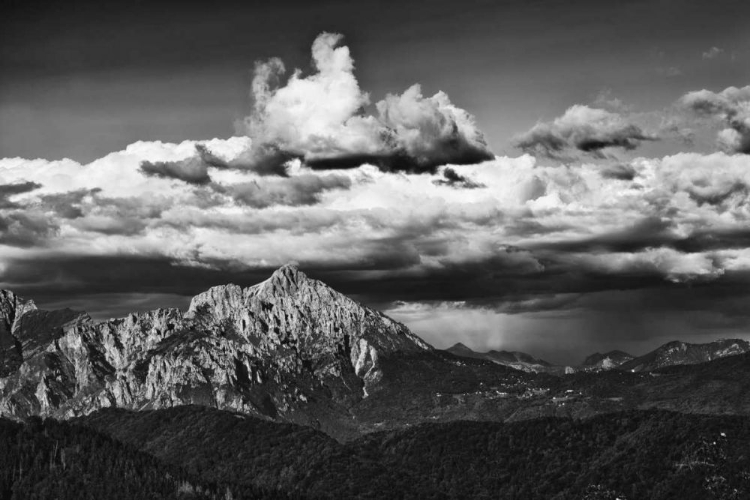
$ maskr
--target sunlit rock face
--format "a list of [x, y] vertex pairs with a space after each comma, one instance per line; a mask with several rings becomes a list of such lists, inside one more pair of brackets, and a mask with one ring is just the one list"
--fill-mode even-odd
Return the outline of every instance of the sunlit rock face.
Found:
[[0, 333], [3, 372], [0, 376], [0, 413], [20, 417], [35, 414], [68, 418], [111, 406], [133, 409], [152, 409], [187, 404], [207, 405], [277, 419], [299, 421], [314, 418], [316, 406], [345, 410], [376, 389], [382, 375], [380, 360], [389, 356], [427, 351], [432, 349], [401, 324], [342, 295], [317, 280], [310, 279], [292, 264], [278, 269], [267, 281], [245, 289], [235, 285], [217, 286], [193, 298], [187, 314], [175, 309], [160, 309], [95, 324], [87, 314], [73, 311], [37, 311], [32, 301], [25, 301], [8, 292], [0, 292]]
[[18, 330], [21, 316], [28, 311], [35, 310], [36, 307], [33, 301], [22, 299], [10, 291], [0, 290], [0, 377], [4, 377], [16, 370], [20, 365], [22, 361], [21, 352], [21, 344], [18, 338], [15, 334]]

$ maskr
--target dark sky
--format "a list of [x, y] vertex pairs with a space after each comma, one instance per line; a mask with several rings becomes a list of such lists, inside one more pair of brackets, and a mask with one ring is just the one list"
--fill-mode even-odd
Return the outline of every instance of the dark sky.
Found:
[[[307, 68], [309, 43], [321, 31], [341, 32], [356, 58], [359, 83], [377, 99], [420, 82], [429, 95], [441, 89], [475, 115], [495, 153], [512, 152], [509, 139], [541, 119], [557, 117], [571, 104], [591, 101], [604, 89], [642, 111], [668, 106], [678, 94], [701, 88], [718, 89], [743, 83], [750, 65], [750, 36], [747, 24], [750, 8], [744, 0], [700, 2], [685, 0], [611, 2], [591, 1], [448, 1], [188, 2], [130, 1], [108, 2], [49, 2], [7, 0], [0, 18], [0, 156], [90, 161], [139, 140], [209, 139], [233, 134], [233, 121], [247, 114], [250, 73], [256, 60], [277, 56], [293, 67]], [[707, 64], [701, 55], [714, 46], [725, 51]]]
[[0, 18], [0, 285], [36, 299], [43, 307], [83, 307], [99, 319], [160, 306], [185, 306], [193, 294], [220, 283], [254, 284], [291, 259], [309, 274], [401, 320], [439, 348], [460, 341], [477, 348], [523, 349], [553, 361], [575, 363], [596, 350], [622, 349], [638, 354], [675, 338], [691, 341], [750, 334], [750, 6], [744, 1], [595, 1], [203, 2], [41, 2], [4, 1]]

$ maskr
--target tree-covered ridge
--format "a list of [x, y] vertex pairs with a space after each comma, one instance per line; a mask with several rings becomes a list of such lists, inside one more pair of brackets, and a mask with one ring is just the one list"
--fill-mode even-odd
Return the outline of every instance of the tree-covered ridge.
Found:
[[285, 495], [249, 485], [244, 486], [223, 484], [208, 481], [187, 472], [181, 467], [166, 464], [154, 456], [119, 442], [112, 438], [89, 428], [55, 420], [33, 417], [23, 424], [0, 418], [0, 500], [68, 500], [196, 499], [216, 500], [289, 498]]
[[228, 481], [320, 497], [333, 498], [409, 498], [626, 499], [738, 499], [750, 497], [750, 421], [747, 417], [691, 415], [659, 411], [634, 411], [600, 416], [585, 420], [550, 418], [510, 423], [482, 422], [458, 422], [420, 425], [407, 429], [373, 434], [342, 444], [311, 428], [271, 423], [205, 408], [183, 407], [160, 411], [134, 413], [118, 410], [103, 411], [79, 421], [150, 452], [171, 464], [180, 465], [210, 481]]

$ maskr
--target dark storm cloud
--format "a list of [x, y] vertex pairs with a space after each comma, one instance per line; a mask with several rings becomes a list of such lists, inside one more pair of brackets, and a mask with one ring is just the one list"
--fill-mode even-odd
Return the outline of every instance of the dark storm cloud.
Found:
[[467, 177], [463, 176], [457, 172], [454, 168], [446, 167], [442, 173], [444, 178], [433, 181], [434, 184], [439, 185], [444, 185], [457, 188], [472, 189], [486, 187], [485, 185], [473, 181]]
[[216, 155], [206, 146], [202, 144], [197, 144], [196, 149], [199, 159], [204, 162], [206, 166], [214, 167], [220, 169], [234, 169], [244, 171], [251, 171], [258, 175], [264, 176], [273, 175], [285, 177], [288, 175], [286, 165], [289, 161], [299, 157], [289, 152], [284, 151], [276, 145], [268, 143], [250, 147], [231, 160], [225, 160]]
[[32, 212], [28, 213], [24, 211], [14, 211], [0, 216], [0, 244], [16, 247], [26, 248], [43, 245], [47, 239], [55, 234], [59, 231], [59, 225], [45, 215]]
[[83, 200], [88, 196], [92, 196], [100, 192], [101, 188], [93, 189], [82, 189], [61, 193], [50, 194], [41, 196], [40, 200], [42, 207], [46, 210], [52, 210], [60, 217], [64, 219], [76, 219], [84, 216], [82, 205]]
[[567, 239], [557, 242], [547, 242], [530, 246], [535, 250], [543, 250], [568, 253], [623, 252], [631, 253], [650, 248], [668, 245], [679, 239], [670, 231], [674, 228], [672, 223], [656, 216], [648, 216], [637, 222], [613, 232], [598, 235], [593, 237], [578, 239]]
[[42, 187], [42, 185], [35, 182], [28, 181], [24, 182], [11, 184], [4, 184], [0, 185], [0, 209], [6, 209], [19, 208], [19, 205], [9, 200], [10, 197], [19, 194], [27, 193], [33, 191]]
[[514, 146], [527, 153], [544, 156], [555, 159], [565, 159], [567, 151], [572, 149], [598, 157], [606, 157], [602, 150], [609, 148], [619, 148], [625, 150], [634, 150], [644, 142], [658, 140], [657, 136], [647, 133], [639, 126], [629, 122], [618, 113], [576, 104], [568, 109], [565, 114], [550, 122], [539, 123], [515, 139]]
[[716, 119], [724, 123], [727, 127], [718, 133], [718, 141], [723, 148], [732, 152], [750, 154], [750, 85], [742, 88], [730, 87], [717, 93], [705, 89], [688, 93], [681, 98], [681, 104], [698, 115]]
[[600, 169], [600, 175], [605, 178], [618, 180], [629, 181], [633, 180], [637, 174], [636, 169], [632, 165], [622, 164], [615, 164], [617, 165], [605, 166]]
[[141, 163], [140, 168], [141, 172], [145, 175], [178, 180], [195, 185], [204, 185], [210, 183], [211, 179], [208, 173], [208, 164], [199, 156], [194, 156], [187, 159], [179, 161], [153, 162], [145, 161]]
[[285, 177], [274, 179], [262, 179], [251, 182], [233, 184], [226, 186], [214, 184], [213, 189], [217, 192], [231, 196], [237, 203], [255, 208], [265, 208], [276, 205], [295, 206], [313, 205], [320, 201], [320, 197], [324, 192], [335, 189], [347, 189], [351, 187], [351, 181], [349, 177], [334, 174], [321, 176], [309, 174], [303, 174], [290, 177]]

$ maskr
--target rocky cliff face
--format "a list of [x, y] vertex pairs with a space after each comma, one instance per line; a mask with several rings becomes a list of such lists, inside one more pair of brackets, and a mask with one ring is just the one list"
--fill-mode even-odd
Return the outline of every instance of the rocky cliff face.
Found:
[[202, 404], [281, 420], [306, 421], [320, 405], [342, 411], [379, 389], [382, 359], [407, 353], [429, 352], [431, 348], [401, 324], [338, 293], [320, 282], [309, 278], [291, 264], [278, 269], [268, 280], [246, 289], [230, 284], [213, 288], [193, 298], [187, 314], [175, 309], [161, 309], [95, 324], [86, 314], [72, 311], [38, 311], [30, 301], [23, 301], [8, 291], [0, 293], [0, 339], [2, 350], [0, 381], [0, 412], [6, 416], [47, 415], [67, 418], [112, 406], [134, 409], [159, 408], [185, 404]]
[[0, 377], [4, 377], [16, 370], [20, 365], [22, 360], [21, 351], [22, 347], [18, 335], [20, 319], [26, 311], [36, 310], [36, 307], [33, 301], [28, 301], [21, 298], [9, 291], [0, 290]]

